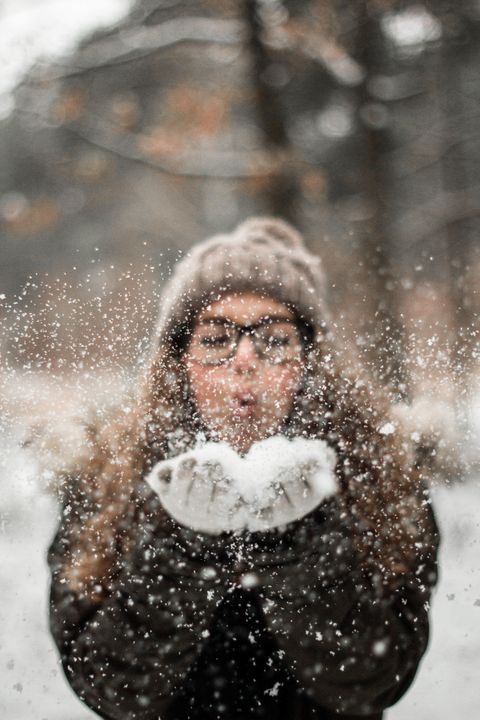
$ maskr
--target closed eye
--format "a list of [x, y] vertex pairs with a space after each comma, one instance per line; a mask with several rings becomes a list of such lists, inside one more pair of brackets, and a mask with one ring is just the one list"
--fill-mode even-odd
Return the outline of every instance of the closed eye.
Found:
[[273, 336], [266, 339], [269, 345], [279, 346], [283, 346], [288, 345], [291, 339], [288, 337], [283, 337]]
[[229, 343], [229, 338], [226, 334], [222, 336], [206, 336], [201, 338], [200, 342], [202, 346], [209, 347], [217, 347], [225, 345]]

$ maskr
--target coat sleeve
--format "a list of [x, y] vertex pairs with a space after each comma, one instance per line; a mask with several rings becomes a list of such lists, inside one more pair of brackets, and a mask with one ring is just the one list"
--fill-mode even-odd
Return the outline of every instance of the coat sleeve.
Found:
[[419, 662], [427, 647], [429, 634], [428, 610], [431, 589], [437, 579], [436, 558], [438, 543], [438, 532], [434, 517], [429, 506], [430, 531], [418, 553], [415, 569], [394, 589], [386, 593], [362, 570], [353, 550], [347, 523], [342, 522], [336, 501], [329, 501], [298, 531], [303, 535], [295, 540], [302, 549], [302, 556], [280, 548], [275, 557], [268, 553], [259, 553], [257, 566], [262, 603], [268, 625], [301, 685], [320, 706], [340, 715], [369, 715], [380, 712], [397, 701], [413, 681]]
[[65, 554], [68, 550], [73, 530], [69, 516], [64, 513], [57, 533], [49, 550], [48, 559], [52, 577], [50, 601], [50, 628], [59, 651], [67, 679], [78, 696], [99, 715], [110, 720], [156, 720], [167, 711], [170, 703], [209, 636], [209, 626], [216, 606], [224, 593], [219, 572], [208, 566], [196, 551], [193, 536], [186, 545], [184, 536], [176, 531], [176, 524], [158, 529], [151, 506], [148, 512], [141, 514], [136, 544], [108, 596], [100, 602], [94, 602], [72, 591], [62, 575]]

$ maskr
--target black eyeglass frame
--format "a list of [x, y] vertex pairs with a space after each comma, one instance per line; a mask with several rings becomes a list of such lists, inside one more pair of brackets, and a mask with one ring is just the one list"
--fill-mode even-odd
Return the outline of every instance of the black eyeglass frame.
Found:
[[[240, 324], [230, 320], [221, 318], [213, 318], [200, 321], [199, 325], [205, 326], [214, 325], [218, 325], [227, 326], [235, 330], [236, 334], [235, 340], [232, 344], [231, 352], [226, 356], [218, 360], [209, 361], [199, 360], [194, 360], [202, 365], [211, 366], [216, 366], [228, 363], [234, 357], [241, 339], [244, 336], [250, 336], [258, 358], [268, 360], [259, 345], [259, 340], [254, 333], [259, 328], [281, 323], [286, 323], [295, 327], [298, 334], [299, 341], [304, 352], [310, 343], [309, 332], [310, 328], [304, 323], [280, 317], [269, 317], [262, 319], [255, 323], [247, 324]], [[286, 359], [271, 364], [281, 365], [291, 361], [294, 359]]]

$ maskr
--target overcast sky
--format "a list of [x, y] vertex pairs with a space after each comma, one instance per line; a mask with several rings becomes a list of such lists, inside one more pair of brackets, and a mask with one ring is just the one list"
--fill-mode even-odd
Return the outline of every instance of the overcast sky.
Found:
[[82, 38], [96, 28], [116, 23], [127, 13], [134, 0], [0, 0], [0, 118], [8, 114], [12, 107], [11, 91], [21, 79], [24, 73], [39, 59], [59, 56], [69, 53]]

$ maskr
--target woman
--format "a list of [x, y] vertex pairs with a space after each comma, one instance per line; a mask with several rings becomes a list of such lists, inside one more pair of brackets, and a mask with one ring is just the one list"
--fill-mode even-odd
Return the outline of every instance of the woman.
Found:
[[135, 409], [125, 408], [117, 427], [92, 440], [90, 459], [65, 490], [62, 522], [48, 554], [52, 572], [51, 627], [67, 677], [78, 696], [101, 716], [110, 720], [180, 720], [224, 718], [381, 718], [383, 710], [397, 701], [411, 684], [428, 641], [428, 600], [436, 578], [437, 529], [420, 475], [408, 464], [405, 447], [379, 403], [374, 403], [365, 382], [348, 376], [333, 343], [323, 298], [323, 278], [319, 260], [307, 251], [299, 234], [285, 222], [254, 217], [232, 232], [201, 243], [178, 265], [164, 292], [148, 377]]

